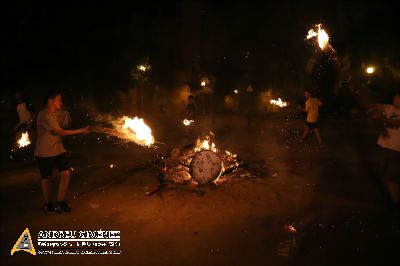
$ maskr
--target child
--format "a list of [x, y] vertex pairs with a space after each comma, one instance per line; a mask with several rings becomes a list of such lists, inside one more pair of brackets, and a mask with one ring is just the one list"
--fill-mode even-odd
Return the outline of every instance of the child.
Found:
[[311, 91], [307, 90], [305, 90], [304, 94], [307, 100], [306, 99], [305, 105], [305, 109], [304, 109], [299, 106], [298, 109], [303, 112], [307, 112], [306, 125], [304, 131], [302, 135], [298, 140], [301, 142], [305, 141], [304, 140], [307, 136], [311, 129], [313, 131], [315, 135], [320, 146], [322, 146], [322, 140], [318, 129], [319, 107], [323, 104], [316, 98], [312, 97], [312, 95]]
[[[89, 128], [86, 127], [74, 130], [66, 130], [61, 128], [57, 119], [56, 112], [62, 109], [62, 105], [61, 94], [57, 92], [51, 92], [47, 92], [45, 97], [46, 103], [46, 108], [38, 113], [36, 124], [37, 126], [37, 140], [35, 150], [35, 156], [38, 162], [41, 176], [41, 182], [42, 190], [45, 202], [44, 208], [48, 213], [61, 212], [70, 212], [71, 210], [67, 203], [64, 200], [69, 185], [70, 173], [70, 169], [65, 149], [61, 141], [61, 136], [71, 135], [89, 132]], [[49, 182], [54, 166], [60, 171], [60, 179], [58, 195], [55, 207], [49, 199]]]

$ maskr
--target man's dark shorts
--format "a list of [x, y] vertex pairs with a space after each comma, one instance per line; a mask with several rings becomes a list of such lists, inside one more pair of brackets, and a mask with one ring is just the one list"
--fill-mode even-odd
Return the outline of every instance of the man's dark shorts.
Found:
[[383, 148], [382, 149], [382, 159], [383, 159], [382, 163], [383, 178], [386, 180], [397, 181], [395, 180], [400, 181], [400, 165], [399, 167], [400, 159], [400, 152], [394, 150]]
[[48, 179], [51, 177], [53, 168], [56, 167], [60, 172], [68, 170], [70, 170], [70, 168], [68, 160], [66, 153], [62, 153], [62, 154], [52, 157], [35, 157], [38, 161], [41, 177], [43, 179]]
[[318, 122], [306, 122], [306, 126], [311, 130], [319, 128], [318, 127]]

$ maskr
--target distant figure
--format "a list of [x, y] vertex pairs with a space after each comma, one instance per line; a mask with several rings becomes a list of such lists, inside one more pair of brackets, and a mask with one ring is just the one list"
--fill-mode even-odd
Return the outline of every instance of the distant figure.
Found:
[[400, 91], [397, 91], [393, 98], [393, 104], [379, 104], [375, 105], [375, 109], [379, 110], [383, 115], [384, 130], [380, 135], [377, 143], [382, 149], [383, 165], [381, 174], [384, 180], [385, 185], [395, 209], [395, 210], [400, 211], [400, 198], [399, 194], [400, 184], [400, 169], [399, 165], [400, 161]]
[[28, 108], [30, 105], [26, 103], [26, 102], [22, 93], [21, 92], [17, 92], [16, 95], [16, 102], [17, 100], [16, 110], [18, 114], [19, 118], [19, 122], [17, 126], [17, 129], [26, 130], [28, 130], [27, 129], [32, 118], [32, 114], [30, 110]]
[[[35, 150], [35, 156], [38, 162], [41, 178], [41, 182], [42, 190], [45, 202], [44, 208], [48, 213], [61, 212], [70, 212], [71, 210], [67, 203], [64, 200], [69, 185], [70, 173], [70, 168], [65, 149], [61, 141], [61, 136], [71, 135], [89, 132], [89, 128], [86, 127], [74, 130], [68, 130], [62, 129], [58, 121], [56, 114], [62, 107], [62, 97], [60, 93], [51, 91], [46, 93], [45, 97], [46, 105], [45, 109], [39, 112], [36, 123], [37, 127], [37, 138]], [[58, 196], [55, 206], [49, 199], [49, 179], [51, 178], [53, 168], [57, 168], [60, 173], [60, 180], [59, 185]]]
[[251, 126], [254, 110], [254, 90], [250, 84], [246, 89], [245, 96], [245, 104], [247, 119], [247, 124], [249, 128]]
[[323, 104], [316, 98], [312, 97], [312, 93], [308, 90], [305, 90], [304, 94], [307, 100], [306, 99], [305, 105], [305, 109], [304, 109], [299, 106], [298, 109], [303, 112], [307, 113], [306, 123], [304, 131], [302, 135], [298, 140], [302, 143], [312, 129], [315, 135], [320, 146], [322, 145], [322, 141], [318, 127], [319, 111], [319, 107]]
[[[194, 97], [193, 95], [189, 95], [187, 99], [188, 99], [188, 102], [185, 109], [184, 118], [185, 119], [194, 121], [196, 117], [196, 108], [194, 102]], [[191, 125], [185, 126], [185, 137], [188, 137], [193, 124], [193, 122]]]

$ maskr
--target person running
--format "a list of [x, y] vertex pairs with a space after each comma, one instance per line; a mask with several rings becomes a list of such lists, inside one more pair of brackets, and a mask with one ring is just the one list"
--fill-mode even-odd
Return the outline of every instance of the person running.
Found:
[[311, 91], [309, 90], [305, 90], [304, 92], [305, 98], [306, 96], [305, 108], [303, 108], [299, 106], [298, 109], [303, 112], [307, 113], [306, 123], [305, 128], [302, 135], [298, 140], [299, 142], [303, 142], [311, 130], [314, 133], [320, 146], [322, 146], [322, 141], [320, 133], [318, 127], [319, 112], [319, 108], [322, 104], [318, 99], [313, 97]]
[[[85, 134], [89, 132], [89, 127], [72, 130], [61, 129], [56, 116], [58, 110], [62, 109], [62, 94], [56, 91], [47, 91], [45, 97], [46, 105], [45, 109], [39, 112], [36, 122], [37, 128], [37, 138], [35, 150], [35, 156], [38, 162], [41, 178], [41, 184], [43, 195], [45, 201], [44, 210], [50, 213], [59, 212], [69, 212], [72, 210], [65, 201], [65, 196], [68, 189], [70, 177], [70, 168], [65, 149], [61, 141], [61, 136], [80, 134]], [[51, 177], [53, 168], [57, 168], [60, 173], [60, 178], [57, 201], [53, 204], [49, 197], [49, 180]]]

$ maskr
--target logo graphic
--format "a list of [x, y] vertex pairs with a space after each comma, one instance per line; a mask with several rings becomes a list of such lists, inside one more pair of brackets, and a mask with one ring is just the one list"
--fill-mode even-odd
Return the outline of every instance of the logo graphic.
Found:
[[23, 251], [33, 254], [31, 255], [36, 255], [36, 253], [34, 247], [32, 243], [32, 239], [30, 234], [28, 228], [26, 228], [17, 241], [11, 251], [11, 255], [12, 255], [17, 251]]

